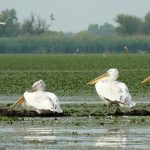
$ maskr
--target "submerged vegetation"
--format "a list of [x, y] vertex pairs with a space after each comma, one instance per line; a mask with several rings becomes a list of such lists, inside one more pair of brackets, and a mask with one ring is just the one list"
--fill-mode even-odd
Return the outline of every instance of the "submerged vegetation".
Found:
[[127, 55], [121, 54], [116, 55], [110, 54], [102, 54], [104, 55], [96, 54], [83, 55], [81, 54], [67, 55], [63, 55], [57, 54], [59, 55], [0, 55], [0, 95], [20, 95], [24, 93], [34, 82], [40, 79], [44, 80], [46, 84], [46, 90], [56, 93], [58, 95], [81, 95], [85, 94], [88, 95], [95, 94], [95, 87], [87, 86], [87, 82], [94, 78], [103, 73], [110, 68], [118, 68], [120, 75], [118, 80], [126, 83], [130, 90], [132, 95], [135, 95], [139, 93], [143, 95], [147, 94], [149, 90], [149, 85], [147, 84], [141, 85], [140, 82], [150, 74], [150, 70], [149, 66], [150, 62], [150, 54], [144, 54], [140, 55], [134, 54]]

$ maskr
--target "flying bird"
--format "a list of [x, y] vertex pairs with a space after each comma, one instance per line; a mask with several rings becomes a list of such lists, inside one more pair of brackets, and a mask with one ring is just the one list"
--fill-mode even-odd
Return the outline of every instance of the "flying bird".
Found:
[[55, 20], [54, 15], [52, 13], [50, 16], [50, 20]]
[[144, 79], [141, 83], [143, 83], [150, 82], [150, 75], [148, 78]]
[[107, 104], [107, 112], [108, 114], [108, 109], [110, 105], [114, 103], [119, 105], [120, 106], [132, 107], [135, 106], [136, 103], [133, 101], [132, 102], [131, 96], [127, 87], [126, 84], [118, 81], [116, 81], [118, 77], [119, 73], [117, 69], [115, 67], [114, 69], [110, 69], [104, 74], [89, 82], [87, 83], [91, 85], [95, 84], [95, 87], [99, 97]]
[[38, 113], [39, 114], [51, 112], [56, 112], [61, 113], [63, 112], [61, 108], [60, 107], [59, 99], [57, 97], [54, 93], [48, 92], [45, 91], [45, 84], [43, 80], [38, 80], [40, 81], [35, 82], [32, 86], [31, 90], [26, 91], [21, 98], [17, 100], [17, 102], [13, 104], [10, 108], [11, 108], [18, 104], [22, 105], [23, 108], [27, 111], [34, 111]]

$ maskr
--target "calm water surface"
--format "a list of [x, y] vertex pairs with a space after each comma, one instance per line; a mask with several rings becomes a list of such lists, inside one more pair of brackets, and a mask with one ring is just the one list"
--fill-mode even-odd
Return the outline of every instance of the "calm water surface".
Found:
[[[47, 123], [49, 124], [38, 125], [39, 121], [45, 118], [29, 118], [30, 122], [28, 124], [28, 119], [25, 121], [17, 121], [12, 123], [8, 121], [0, 121], [0, 149], [6, 149], [10, 150], [17, 149], [53, 149], [51, 150], [60, 149], [74, 149], [72, 150], [81, 149], [101, 149], [114, 150], [119, 149], [128, 150], [141, 149], [146, 150], [150, 149], [150, 126], [146, 127], [146, 126], [141, 127], [135, 126], [130, 127], [124, 126], [119, 128], [115, 127], [95, 126], [90, 127], [89, 125], [75, 127], [70, 125], [66, 127], [60, 124], [55, 124]], [[70, 103], [74, 104], [74, 103], [78, 104], [85, 103], [99, 103], [103, 102], [97, 97], [89, 96], [70, 96], [66, 97], [58, 97], [61, 99], [61, 103], [64, 104]], [[10, 97], [6, 96], [0, 96], [0, 103], [2, 104], [13, 103], [20, 96], [14, 96]], [[137, 103], [149, 103], [149, 97], [137, 98], [135, 97]], [[69, 118], [65, 117], [64, 120]], [[34, 123], [32, 125], [32, 119]], [[48, 120], [50, 118], [46, 118]]]
[[[99, 99], [100, 98], [96, 95], [89, 96], [85, 95], [86, 96], [58, 96], [60, 100], [60, 103], [63, 104], [77, 104], [86, 103], [90, 104], [103, 103], [103, 101]], [[21, 96], [0, 96], [0, 104], [4, 104], [13, 103]], [[149, 96], [142, 97], [136, 96], [137, 97], [133, 97], [133, 100], [137, 103], [150, 103], [150, 99]]]
[[90, 148], [99, 149], [133, 149], [149, 149], [150, 145], [150, 128], [127, 128], [123, 129], [111, 128], [108, 129], [104, 128], [87, 128], [83, 127], [79, 128], [51, 127], [31, 127], [33, 126], [27, 127], [16, 127], [6, 126], [0, 125], [0, 148], [3, 149], [58, 149], [92, 149]]

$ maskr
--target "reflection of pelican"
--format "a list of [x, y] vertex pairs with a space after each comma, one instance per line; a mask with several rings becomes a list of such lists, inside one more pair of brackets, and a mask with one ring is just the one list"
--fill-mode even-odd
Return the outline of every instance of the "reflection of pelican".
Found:
[[26, 133], [26, 135], [24, 137], [25, 140], [30, 141], [42, 141], [40, 142], [45, 141], [49, 141], [49, 143], [55, 143], [57, 142], [57, 138], [58, 137], [54, 136], [54, 132], [55, 132], [53, 129], [49, 128], [26, 128], [28, 129], [23, 129]]
[[60, 107], [59, 100], [55, 94], [49, 92], [45, 92], [45, 84], [43, 80], [39, 80], [39, 81], [34, 83], [31, 90], [30, 91], [26, 91], [22, 97], [14, 104], [11, 107], [11, 108], [17, 104], [22, 104], [23, 108], [28, 111], [35, 111], [40, 114], [43, 113], [45, 113], [51, 111], [61, 113], [62, 111], [62, 109]]
[[141, 83], [143, 83], [150, 82], [150, 75], [149, 77], [142, 81]]
[[121, 106], [126, 106], [133, 107], [135, 104], [136, 103], [131, 100], [131, 97], [127, 87], [124, 83], [116, 81], [116, 80], [118, 77], [118, 70], [116, 69], [109, 69], [106, 73], [87, 83], [90, 84], [95, 84], [95, 87], [97, 92], [101, 99], [105, 101], [107, 103], [107, 107], [108, 106], [113, 103], [116, 103], [120, 105]]
[[124, 147], [125, 149], [127, 142], [127, 134], [125, 130], [123, 129], [111, 129], [107, 130], [107, 135], [106, 133], [102, 136], [99, 137], [95, 145], [97, 147], [113, 147], [120, 148], [118, 147], [122, 148]]

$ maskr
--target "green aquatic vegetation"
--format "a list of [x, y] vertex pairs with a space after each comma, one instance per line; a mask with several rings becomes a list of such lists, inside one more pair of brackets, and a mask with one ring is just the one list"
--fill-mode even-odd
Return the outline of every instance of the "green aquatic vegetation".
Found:
[[141, 85], [141, 81], [150, 74], [150, 70], [149, 66], [150, 62], [150, 54], [140, 54], [142, 55], [134, 54], [130, 54], [128, 58], [125, 54], [106, 54], [105, 56], [98, 54], [91, 54], [83, 55], [85, 54], [73, 55], [64, 55], [58, 54], [56, 55], [0, 55], [0, 95], [20, 95], [24, 93], [28, 89], [29, 89], [34, 82], [42, 78], [45, 81], [47, 90], [55, 93], [58, 95], [90, 95], [95, 94], [95, 90], [93, 86], [87, 86], [87, 82], [101, 74], [110, 68], [118, 68], [120, 75], [118, 80], [124, 82], [128, 85], [129, 89], [133, 95], [140, 94], [146, 95], [150, 90], [150, 86], [147, 84]]
[[16, 117], [12, 117], [4, 116], [0, 116], [0, 121], [7, 121], [9, 123], [7, 124], [12, 124], [14, 122], [12, 121], [17, 121], [19, 119]]

